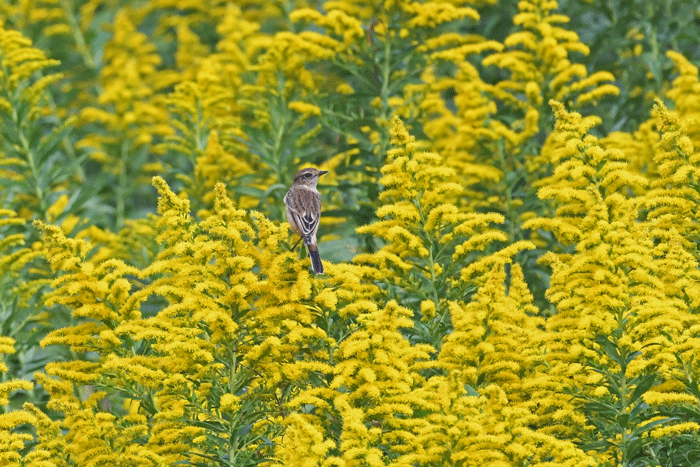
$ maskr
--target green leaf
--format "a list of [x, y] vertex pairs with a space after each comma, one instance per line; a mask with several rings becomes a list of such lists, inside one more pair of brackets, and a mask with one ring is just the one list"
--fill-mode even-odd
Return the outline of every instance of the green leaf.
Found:
[[464, 386], [467, 396], [473, 397], [477, 397], [480, 395], [478, 391], [470, 385], [469, 384], [465, 384]]
[[651, 373], [641, 377], [640, 377], [638, 381], [634, 390], [630, 396], [629, 399], [630, 404], [632, 404], [641, 398], [641, 396], [649, 390], [654, 384], [656, 380], [657, 374]]

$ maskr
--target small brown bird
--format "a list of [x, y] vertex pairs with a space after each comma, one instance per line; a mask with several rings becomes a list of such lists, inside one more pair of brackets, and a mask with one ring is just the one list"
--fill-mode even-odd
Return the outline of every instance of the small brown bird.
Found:
[[316, 235], [321, 215], [321, 196], [316, 187], [320, 176], [327, 173], [327, 171], [321, 171], [314, 168], [306, 168], [299, 171], [295, 176], [293, 183], [284, 198], [287, 218], [292, 230], [300, 236], [307, 248], [314, 273], [323, 275], [324, 269], [318, 250]]

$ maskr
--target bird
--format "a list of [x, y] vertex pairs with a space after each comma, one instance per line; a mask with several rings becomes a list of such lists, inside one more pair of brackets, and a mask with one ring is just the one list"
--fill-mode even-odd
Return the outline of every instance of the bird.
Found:
[[[329, 172], [311, 168], [304, 168], [296, 173], [293, 183], [283, 199], [286, 206], [286, 216], [292, 230], [299, 235], [307, 248], [314, 274], [324, 274], [324, 268], [319, 254], [316, 235], [318, 230], [321, 213], [321, 195], [317, 189], [317, 185], [320, 176]], [[292, 248], [294, 250], [299, 241]]]

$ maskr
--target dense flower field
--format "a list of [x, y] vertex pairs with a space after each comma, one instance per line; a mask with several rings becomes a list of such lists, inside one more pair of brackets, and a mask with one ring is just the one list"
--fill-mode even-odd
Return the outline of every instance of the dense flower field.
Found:
[[[436, 466], [691, 466], [700, 464], [700, 96], [700, 8], [688, 1], [482, 0], [258, 0], [16, 0], [0, 6], [0, 440], [1, 466]], [[319, 187], [324, 203], [318, 243], [327, 273], [314, 276], [284, 217], [284, 196], [296, 171], [306, 165], [328, 170]]]

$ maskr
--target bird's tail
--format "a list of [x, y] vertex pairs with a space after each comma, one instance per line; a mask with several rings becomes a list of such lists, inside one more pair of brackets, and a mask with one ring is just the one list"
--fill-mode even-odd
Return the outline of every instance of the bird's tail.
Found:
[[310, 257], [313, 271], [316, 274], [324, 274], [324, 269], [319, 253], [317, 245], [308, 243], [307, 245], [309, 256]]

